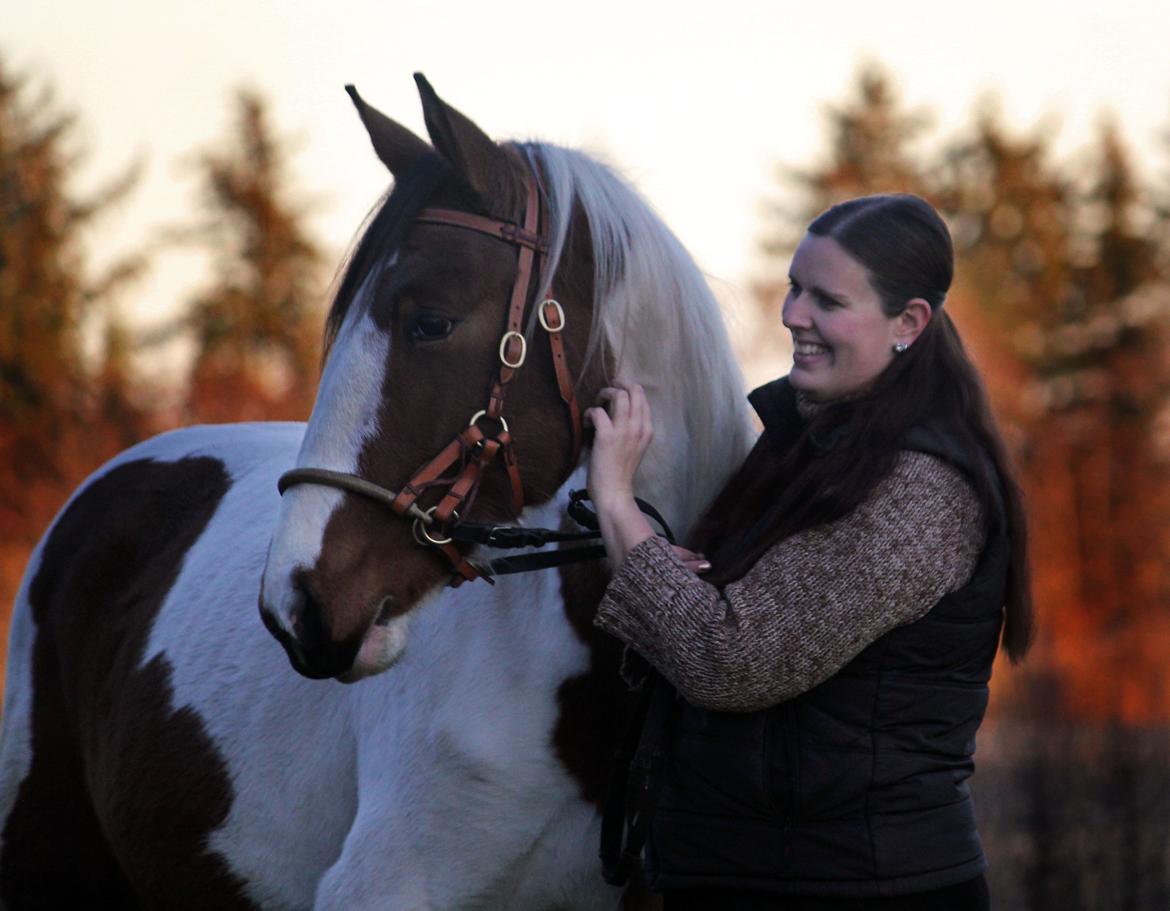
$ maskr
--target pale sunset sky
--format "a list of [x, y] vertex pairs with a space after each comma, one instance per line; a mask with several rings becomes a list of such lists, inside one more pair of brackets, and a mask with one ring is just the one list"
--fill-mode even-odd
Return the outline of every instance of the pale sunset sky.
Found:
[[[747, 297], [762, 223], [761, 202], [778, 164], [810, 165], [825, 151], [824, 106], [844, 99], [862, 61], [878, 61], [891, 73], [905, 103], [935, 115], [934, 139], [950, 139], [987, 95], [997, 95], [1008, 124], [1023, 131], [1050, 122], [1060, 160], [1074, 162], [1084, 153], [1105, 111], [1113, 111], [1150, 181], [1170, 174], [1170, 1], [998, 0], [964, 4], [910, 0], [822, 3], [753, 0], [534, 2], [339, 0], [327, 4], [302, 0], [104, 0], [5, 0], [0, 17], [0, 47], [9, 65], [55, 87], [58, 103], [79, 113], [87, 159], [78, 188], [96, 187], [138, 156], [147, 164], [142, 183], [92, 240], [96, 257], [105, 258], [150, 239], [159, 226], [191, 218], [197, 191], [189, 156], [228, 133], [233, 87], [251, 85], [269, 97], [277, 131], [293, 140], [298, 189], [315, 204], [312, 226], [330, 253], [338, 258], [387, 180], [341, 87], [353, 81], [371, 103], [425, 136], [411, 72], [423, 70], [439, 93], [497, 138], [545, 138], [598, 153], [634, 181], [696, 257], [731, 310]], [[198, 256], [168, 254], [122, 304], [141, 325], [162, 321], [206, 271]]]

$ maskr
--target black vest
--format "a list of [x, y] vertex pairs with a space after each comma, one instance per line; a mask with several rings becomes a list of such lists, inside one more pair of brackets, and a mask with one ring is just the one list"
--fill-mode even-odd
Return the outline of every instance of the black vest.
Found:
[[[986, 870], [967, 782], [974, 768], [975, 734], [987, 706], [989, 677], [1000, 634], [1010, 552], [1001, 509], [990, 525], [988, 539], [969, 583], [942, 598], [923, 618], [880, 637], [829, 680], [791, 700], [751, 714], [710, 712], [677, 701], [647, 852], [647, 872], [654, 890], [714, 887], [822, 896], [870, 897], [903, 895], [940, 888], [973, 878]], [[783, 379], [753, 392], [751, 399], [765, 423], [765, 434], [791, 431], [794, 419], [791, 391]], [[971, 474], [982, 466], [944, 435], [922, 427], [909, 434], [904, 448], [929, 453]]]

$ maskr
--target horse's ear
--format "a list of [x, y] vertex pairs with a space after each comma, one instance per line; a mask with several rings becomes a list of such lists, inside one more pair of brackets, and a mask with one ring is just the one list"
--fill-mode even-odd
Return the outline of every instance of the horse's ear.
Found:
[[516, 186], [515, 169], [506, 152], [480, 129], [474, 122], [442, 100], [421, 73], [415, 73], [414, 77], [419, 90], [426, 126], [435, 148], [480, 200], [501, 217], [511, 218]]
[[431, 151], [431, 147], [408, 129], [402, 126], [365, 102], [351, 83], [344, 87], [354, 104], [369, 135], [377, 155], [395, 177], [399, 178], [423, 155]]

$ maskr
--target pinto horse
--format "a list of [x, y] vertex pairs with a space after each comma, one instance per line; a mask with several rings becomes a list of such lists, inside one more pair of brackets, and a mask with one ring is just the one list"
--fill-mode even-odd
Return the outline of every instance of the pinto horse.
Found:
[[574, 399], [589, 403], [607, 381], [641, 382], [659, 422], [637, 486], [682, 534], [745, 454], [752, 435], [737, 370], [715, 301], [685, 250], [624, 181], [584, 154], [543, 143], [497, 144], [418, 78], [430, 144], [351, 95], [394, 186], [368, 223], [343, 274], [328, 321], [326, 362], [310, 422], [195, 427], [162, 435], [115, 457], [73, 495], [33, 554], [13, 617], [0, 751], [0, 896], [6, 908], [555, 909], [615, 909], [631, 897], [603, 882], [597, 853], [600, 797], [629, 694], [618, 673], [619, 650], [590, 625], [609, 572], [602, 561], [451, 586], [480, 574], [481, 546], [444, 539], [463, 521], [558, 527], [571, 488], [585, 485]]

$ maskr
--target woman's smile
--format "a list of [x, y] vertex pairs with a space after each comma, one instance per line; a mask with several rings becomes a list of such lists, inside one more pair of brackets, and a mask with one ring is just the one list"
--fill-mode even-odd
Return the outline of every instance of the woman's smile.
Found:
[[821, 343], [804, 340], [794, 339], [794, 360], [802, 367], [810, 367], [821, 361], [828, 359], [831, 354], [831, 348]]

